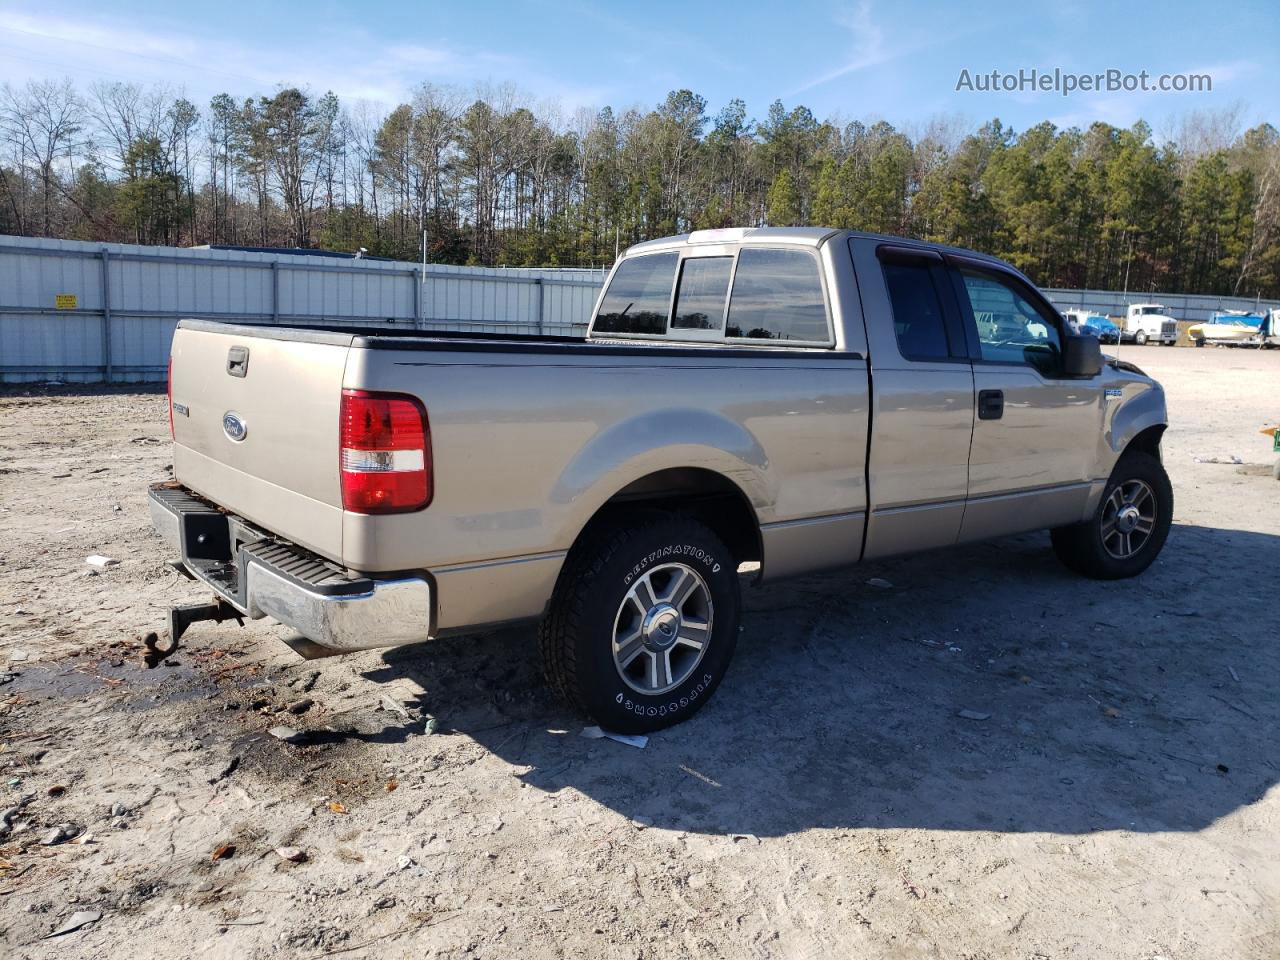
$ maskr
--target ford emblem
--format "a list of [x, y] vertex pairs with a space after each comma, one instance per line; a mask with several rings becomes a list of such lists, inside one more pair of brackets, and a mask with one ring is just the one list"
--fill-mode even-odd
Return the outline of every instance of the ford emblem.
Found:
[[247, 426], [243, 419], [237, 414], [233, 412], [226, 412], [223, 417], [223, 428], [228, 438], [235, 442], [239, 442], [244, 440], [247, 434]]

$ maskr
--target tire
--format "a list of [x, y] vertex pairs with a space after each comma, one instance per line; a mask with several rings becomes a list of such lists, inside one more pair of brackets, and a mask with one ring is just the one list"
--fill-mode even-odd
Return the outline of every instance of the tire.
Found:
[[1203, 348], [1205, 345], [1205, 340], [1202, 338], [1193, 338], [1192, 342], [1196, 348]]
[[[1119, 460], [1108, 482], [1095, 515], [1087, 521], [1050, 531], [1053, 548], [1060, 561], [1071, 570], [1094, 579], [1121, 579], [1135, 576], [1146, 570], [1161, 552], [1169, 532], [1173, 508], [1173, 495], [1168, 477], [1159, 459], [1149, 454], [1137, 451], [1127, 451]], [[1116, 517], [1117, 509], [1122, 506], [1136, 505], [1139, 520], [1145, 522], [1150, 514], [1149, 531], [1141, 533], [1141, 521], [1127, 536], [1117, 530], [1125, 524]], [[1132, 552], [1125, 553], [1126, 545]]]
[[[573, 548], [561, 573], [549, 609], [539, 628], [539, 644], [546, 680], [564, 701], [607, 729], [623, 733], [642, 733], [661, 729], [686, 720], [702, 708], [723, 679], [736, 647], [741, 602], [736, 559], [710, 529], [689, 517], [645, 511], [602, 522]], [[690, 591], [683, 601], [672, 595], [680, 584]], [[704, 636], [701, 649], [691, 645]]]
[[1148, 338], [1145, 331], [1138, 331], [1135, 335], [1134, 341], [1136, 345], [1141, 346], [1146, 345]]

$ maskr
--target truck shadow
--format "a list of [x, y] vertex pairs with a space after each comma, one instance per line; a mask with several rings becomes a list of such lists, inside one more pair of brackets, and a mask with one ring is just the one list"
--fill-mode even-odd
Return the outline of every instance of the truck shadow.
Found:
[[[814, 828], [895, 827], [1064, 833], [1197, 830], [1261, 798], [1280, 774], [1280, 671], [1264, 571], [1280, 567], [1280, 536], [1177, 524], [1161, 561], [1137, 581], [1102, 583], [1078, 579], [1058, 566], [1043, 535], [1029, 535], [750, 590], [734, 666], [712, 702], [691, 721], [653, 736], [646, 750], [578, 736], [584, 721], [553, 703], [542, 687], [532, 630], [515, 630], [389, 652], [373, 679], [409, 676], [422, 685], [445, 729], [469, 736], [505, 760], [531, 788], [549, 792], [572, 788], [625, 817], [656, 827], [729, 835], [781, 835]], [[891, 588], [870, 586], [870, 577], [891, 582]]]

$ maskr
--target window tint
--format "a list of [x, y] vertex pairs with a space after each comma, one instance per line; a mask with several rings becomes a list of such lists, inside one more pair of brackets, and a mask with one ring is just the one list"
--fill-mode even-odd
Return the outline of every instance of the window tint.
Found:
[[977, 326], [982, 359], [990, 361], [1028, 363], [1050, 375], [1058, 369], [1061, 350], [1060, 333], [1056, 322], [1039, 311], [1011, 283], [995, 275], [962, 268], [961, 273]]
[[733, 257], [688, 258], [683, 262], [672, 325], [672, 329], [709, 330], [719, 330], [723, 322], [725, 300], [728, 290]]
[[928, 263], [918, 262], [887, 262], [882, 265], [892, 307], [895, 333], [900, 351], [905, 358], [919, 360], [945, 359], [950, 356], [942, 307]]
[[667, 253], [635, 257], [624, 260], [615, 273], [600, 308], [593, 329], [598, 333], [665, 334], [677, 254]]
[[827, 342], [830, 338], [817, 259], [802, 251], [763, 249], [745, 247], [740, 252], [729, 309], [726, 336], [759, 339]]

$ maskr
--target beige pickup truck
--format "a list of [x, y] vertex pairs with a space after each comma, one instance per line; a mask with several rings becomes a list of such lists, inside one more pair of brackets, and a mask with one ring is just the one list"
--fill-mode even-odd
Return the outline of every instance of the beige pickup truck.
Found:
[[1162, 388], [1132, 365], [1104, 359], [1096, 338], [1075, 335], [1026, 278], [1003, 262], [976, 253], [886, 237], [822, 229], [702, 230], [631, 247], [610, 273], [585, 339], [235, 325], [182, 321], [172, 343], [170, 386], [175, 480], [151, 488], [153, 522], [189, 573], [215, 590], [216, 603], [171, 617], [173, 641], [191, 620], [270, 616], [323, 647], [342, 650], [398, 645], [520, 621], [536, 621], [548, 680], [568, 701], [610, 729], [635, 732], [668, 726], [697, 712], [724, 679], [739, 631], [740, 587], [901, 554], [1045, 528], [1060, 559], [1081, 574], [1108, 579], [1138, 575], [1157, 557], [1169, 531], [1173, 496], [1159, 457], [1166, 412]]

